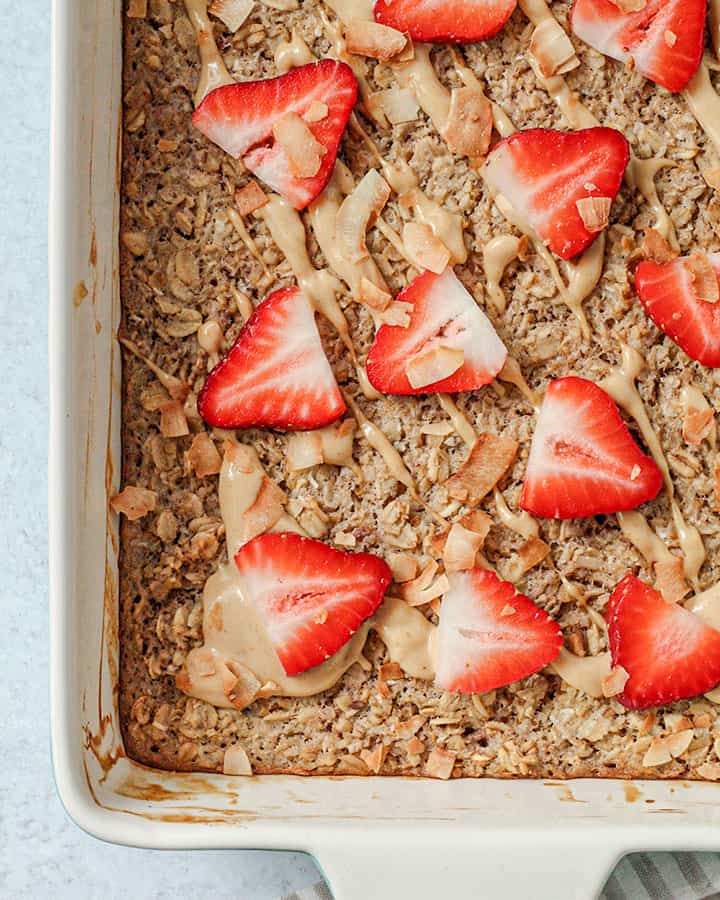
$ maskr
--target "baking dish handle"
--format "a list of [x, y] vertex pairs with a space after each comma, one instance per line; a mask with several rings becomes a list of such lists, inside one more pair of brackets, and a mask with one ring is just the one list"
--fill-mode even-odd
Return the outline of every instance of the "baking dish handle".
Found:
[[472, 900], [595, 900], [622, 852], [607, 845], [599, 847], [589, 834], [570, 836], [549, 828], [546, 834], [505, 830], [490, 833], [459, 831], [440, 823], [430, 839], [425, 831], [403, 830], [394, 842], [390, 833], [383, 839], [344, 830], [342, 843], [316, 849], [315, 856], [328, 881], [335, 900]]

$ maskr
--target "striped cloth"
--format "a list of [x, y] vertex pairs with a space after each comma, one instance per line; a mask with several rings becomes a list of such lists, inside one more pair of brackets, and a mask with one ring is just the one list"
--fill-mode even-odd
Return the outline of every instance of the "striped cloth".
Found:
[[[597, 900], [720, 900], [720, 854], [668, 853], [634, 854], [624, 857], [616, 867]], [[311, 887], [288, 896], [283, 900], [333, 900], [332, 894], [323, 881]]]

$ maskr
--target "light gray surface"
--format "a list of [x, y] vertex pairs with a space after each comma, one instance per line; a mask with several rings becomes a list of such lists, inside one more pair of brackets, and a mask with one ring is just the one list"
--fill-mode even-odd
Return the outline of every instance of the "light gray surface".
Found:
[[[319, 877], [312, 860], [301, 854], [228, 851], [200, 853], [139, 851], [105, 845], [87, 836], [68, 820], [56, 796], [50, 767], [47, 690], [47, 543], [46, 539], [47, 303], [46, 252], [47, 141], [49, 108], [49, 7], [40, 0], [29, 0], [21, 6], [2, 0], [0, 7], [0, 202], [0, 404], [3, 419], [0, 428], [0, 603], [3, 623], [2, 678], [0, 685], [0, 751], [4, 771], [0, 786], [0, 897], [16, 900], [79, 897], [96, 900], [202, 897], [209, 893], [218, 900], [269, 900], [310, 885]], [[25, 60], [22, 69], [15, 67], [18, 59]]]

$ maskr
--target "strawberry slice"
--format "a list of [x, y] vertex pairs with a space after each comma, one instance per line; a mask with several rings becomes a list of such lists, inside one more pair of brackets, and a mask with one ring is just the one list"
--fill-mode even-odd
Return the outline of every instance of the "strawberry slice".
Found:
[[518, 593], [512, 584], [501, 580], [492, 572], [477, 568], [451, 575], [451, 589], [442, 599], [437, 637], [437, 663], [436, 682], [446, 690], [462, 693], [482, 693], [504, 686], [535, 673], [557, 658], [563, 642], [562, 634], [558, 624], [528, 598]]
[[571, 15], [571, 28], [580, 39], [603, 54], [622, 62], [632, 61], [640, 74], [673, 92], [680, 92], [685, 88], [698, 67], [702, 57], [707, 6], [707, 0], [649, 0], [639, 11], [624, 13], [612, 0], [575, 0]]
[[288, 430], [315, 429], [332, 423], [344, 413], [346, 406], [323, 349], [310, 303], [297, 287], [277, 290], [260, 304], [246, 323], [228, 354], [210, 373], [198, 398], [198, 411], [209, 425], [222, 428], [270, 427]]
[[662, 486], [662, 475], [654, 460], [644, 454], [635, 442], [611, 397], [593, 382], [578, 377], [567, 377], [552, 382], [547, 389], [532, 442], [521, 499], [522, 508], [536, 515], [547, 518], [570, 519], [630, 510], [656, 497]]
[[[415, 395], [441, 392], [448, 393], [473, 390], [491, 382], [502, 369], [508, 352], [490, 322], [452, 270], [448, 268], [441, 275], [425, 272], [413, 280], [397, 297], [396, 301], [411, 304], [409, 327], [385, 325], [380, 327], [367, 357], [367, 374], [374, 387], [384, 393], [400, 395]], [[444, 356], [449, 358], [452, 371], [448, 376], [413, 387], [408, 372], [416, 385], [424, 380], [420, 374], [413, 378], [413, 368], [422, 373], [424, 364], [430, 365], [429, 373], [448, 371]]]
[[[343, 62], [328, 59], [295, 68], [277, 78], [222, 86], [211, 92], [198, 107], [192, 117], [193, 124], [207, 137], [236, 159], [242, 158], [245, 166], [300, 210], [304, 208], [323, 190], [333, 170], [340, 140], [357, 97], [357, 82], [351, 68]], [[282, 146], [273, 140], [273, 127], [289, 113], [303, 117], [313, 103], [327, 106], [327, 116], [305, 123], [315, 139], [324, 149], [318, 172], [310, 177], [293, 176], [291, 162]]]
[[[698, 284], [688, 264], [690, 258], [678, 258], [667, 264], [662, 265], [649, 261], [641, 263], [637, 269], [635, 279], [636, 290], [646, 311], [655, 324], [693, 359], [710, 368], [720, 368], [720, 303], [707, 301], [698, 296]], [[708, 259], [720, 285], [720, 254], [706, 254]]]
[[564, 132], [542, 129], [535, 129], [519, 132], [498, 143], [489, 155], [483, 169], [484, 177], [492, 189], [503, 195], [526, 220], [553, 252], [567, 261], [578, 255], [596, 239], [598, 232], [588, 231], [576, 203], [591, 198], [616, 198], [629, 158], [629, 144], [621, 133], [611, 128], [597, 127], [575, 132]]
[[374, 11], [375, 21], [409, 34], [412, 39], [419, 42], [439, 41], [462, 44], [484, 40], [495, 35], [503, 28], [515, 9], [518, 0], [376, 0]]
[[665, 601], [660, 593], [629, 573], [620, 583], [611, 596], [606, 614], [610, 650], [613, 667], [622, 666], [629, 676], [623, 692], [615, 698], [629, 709], [640, 709], [663, 705], [703, 694], [720, 684], [720, 632], [707, 625], [697, 616], [681, 606]]
[[270, 533], [258, 536], [243, 546], [236, 554], [235, 561], [247, 592], [262, 618], [279, 659], [288, 675], [297, 675], [324, 662], [344, 646], [365, 620], [371, 616], [381, 603], [391, 578], [390, 569], [384, 561], [372, 554], [343, 552], [318, 541], [292, 533]]

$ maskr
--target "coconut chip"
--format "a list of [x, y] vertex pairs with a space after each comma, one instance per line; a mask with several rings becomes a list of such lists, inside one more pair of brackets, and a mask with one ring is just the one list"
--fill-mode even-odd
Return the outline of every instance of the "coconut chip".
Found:
[[298, 178], [310, 178], [316, 176], [320, 170], [322, 159], [326, 152], [326, 148], [317, 140], [305, 121], [298, 115], [291, 112], [280, 118], [273, 126], [273, 134], [275, 139], [287, 156], [291, 174]]
[[695, 250], [684, 262], [685, 269], [689, 273], [697, 299], [708, 303], [715, 304], [720, 300], [720, 287], [718, 283], [718, 277], [706, 254]]
[[234, 201], [241, 216], [247, 216], [268, 203], [268, 197], [256, 181], [252, 180], [241, 188], [235, 190], [234, 195]]
[[160, 406], [160, 431], [163, 436], [169, 438], [176, 438], [185, 436], [189, 434], [189, 428], [186, 415], [185, 415], [183, 403], [176, 400], [169, 400]]
[[462, 349], [443, 346], [434, 346], [411, 357], [406, 363], [405, 370], [409, 382], [414, 389], [423, 388], [441, 381], [449, 377], [464, 365], [464, 353]]
[[474, 568], [477, 554], [482, 547], [487, 533], [479, 533], [471, 530], [458, 523], [454, 523], [450, 529], [445, 542], [443, 553], [443, 560], [446, 571], [450, 573]]
[[145, 18], [147, 14], [147, 0], [129, 0], [126, 16], [129, 18]]
[[587, 230], [593, 233], [604, 230], [609, 225], [609, 217], [612, 205], [612, 198], [606, 197], [589, 197], [576, 201], [576, 206], [579, 214]]
[[381, 111], [392, 125], [416, 121], [419, 115], [419, 106], [415, 92], [412, 88], [403, 88], [393, 87], [387, 90], [376, 92], [370, 95], [368, 102], [372, 109]]
[[603, 696], [607, 698], [614, 697], [622, 693], [629, 679], [629, 674], [621, 665], [612, 669], [609, 675], [602, 679], [602, 688]]
[[685, 413], [682, 435], [685, 440], [692, 445], [698, 446], [707, 438], [711, 435], [714, 425], [714, 414], [712, 408], [701, 409], [696, 407], [688, 406]]
[[425, 772], [429, 777], [447, 780], [451, 778], [457, 754], [438, 748], [434, 748], [430, 753], [425, 768]]
[[476, 505], [489, 493], [507, 472], [514, 460], [519, 446], [516, 441], [489, 433], [484, 433], [479, 435], [466, 460], [456, 474], [447, 479], [446, 484], [448, 493], [451, 497], [468, 505]]
[[253, 774], [251, 765], [246, 752], [240, 745], [235, 745], [225, 749], [223, 760], [223, 774], [237, 776], [250, 776]]
[[437, 562], [431, 560], [415, 579], [401, 585], [400, 592], [404, 600], [411, 606], [421, 606], [429, 603], [449, 590], [450, 585], [446, 575], [441, 575], [433, 581], [439, 569]]
[[360, 55], [382, 60], [389, 60], [401, 53], [407, 43], [407, 37], [401, 32], [393, 28], [371, 21], [360, 19], [352, 19], [348, 24], [345, 31], [345, 38], [347, 51], [352, 54]]
[[329, 115], [329, 108], [327, 104], [317, 100], [313, 100], [308, 108], [302, 117], [307, 123], [315, 123], [323, 120]]
[[143, 488], [128, 485], [118, 494], [111, 498], [110, 503], [111, 507], [116, 513], [125, 515], [128, 520], [133, 521], [141, 518], [155, 510], [157, 501], [157, 494], [153, 491]]
[[442, 132], [442, 136], [453, 154], [475, 158], [486, 156], [490, 145], [493, 126], [492, 106], [481, 90], [477, 87], [466, 86], [452, 89], [448, 117]]
[[236, 660], [227, 660], [223, 674], [223, 692], [235, 709], [243, 709], [250, 705], [257, 697], [262, 684], [249, 668]]
[[529, 571], [545, 559], [550, 554], [550, 548], [548, 544], [536, 537], [531, 536], [520, 547], [514, 557], [510, 567], [507, 580], [514, 582], [519, 580]]
[[211, 437], [204, 431], [195, 436], [187, 453], [187, 461], [197, 476], [201, 478], [219, 473], [222, 465], [222, 459]]
[[350, 262], [356, 263], [368, 258], [369, 254], [366, 244], [366, 232], [375, 222], [390, 197], [391, 189], [385, 180], [376, 169], [370, 169], [356, 186], [350, 195], [345, 198], [337, 213], [337, 237]]
[[397, 583], [402, 583], [410, 581], [416, 577], [418, 564], [416, 558], [412, 555], [407, 553], [398, 552], [389, 554], [387, 561], [393, 576], [393, 580]]
[[264, 472], [253, 448], [243, 444], [234, 444], [227, 442], [225, 446], [225, 462], [249, 476], [254, 475], [258, 482], [258, 489], [254, 502], [242, 515], [239, 538], [241, 545], [274, 526], [284, 513], [285, 494]]
[[293, 433], [289, 439], [286, 459], [288, 471], [292, 472], [303, 471], [324, 463], [340, 466], [351, 466], [353, 461], [352, 454], [356, 422], [351, 418], [315, 431]]
[[226, 25], [230, 32], [235, 33], [244, 23], [252, 10], [253, 4], [253, 0], [214, 0], [208, 7], [208, 12], [220, 19]]
[[654, 562], [655, 580], [655, 586], [668, 603], [679, 603], [689, 592], [689, 588], [685, 580], [683, 559], [674, 555], [672, 559]]
[[402, 240], [407, 254], [410, 260], [414, 265], [422, 270], [428, 270], [436, 274], [442, 274], [448, 266], [451, 256], [450, 252], [443, 242], [437, 237], [430, 226], [424, 223], [408, 222], [403, 229]]
[[697, 773], [702, 778], [709, 781], [720, 781], [720, 764], [706, 762], [697, 768]]
[[579, 67], [580, 62], [576, 55], [574, 47], [569, 37], [557, 21], [552, 17], [544, 21], [534, 30], [530, 44], [530, 52], [536, 61], [541, 74], [547, 78], [557, 75], [563, 75]]
[[286, 457], [286, 464], [289, 472], [297, 472], [309, 469], [323, 462], [322, 441], [320, 434], [316, 432], [298, 432], [291, 434], [288, 441]]
[[379, 287], [365, 276], [360, 279], [358, 300], [372, 309], [378, 311], [385, 311], [392, 302], [392, 295]]
[[654, 229], [650, 228], [645, 230], [644, 237], [640, 249], [643, 257], [660, 265], [664, 265], [670, 262], [679, 256], [679, 250], [673, 248], [662, 236], [659, 232]]
[[372, 750], [361, 750], [360, 757], [371, 772], [378, 774], [382, 767], [383, 763], [388, 751], [388, 747], [381, 743], [377, 743]]
[[663, 765], [682, 755], [690, 747], [694, 734], [693, 729], [689, 729], [662, 737], [655, 737], [643, 759], [642, 766], [648, 768]]

